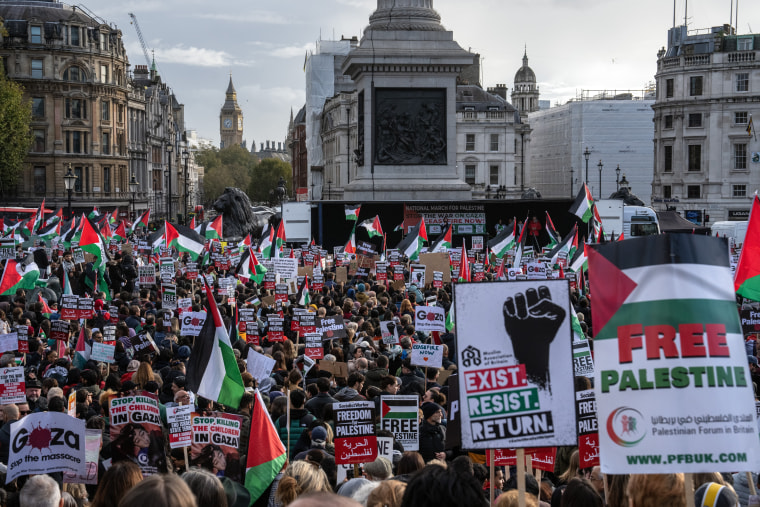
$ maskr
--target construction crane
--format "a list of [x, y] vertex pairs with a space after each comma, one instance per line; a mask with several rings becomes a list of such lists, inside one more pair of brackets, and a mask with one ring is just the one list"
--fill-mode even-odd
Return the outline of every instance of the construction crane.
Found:
[[131, 11], [128, 15], [132, 20], [131, 24], [133, 24], [135, 28], [145, 58], [148, 68], [150, 68], [152, 63], [148, 53], [147, 47], [145, 42], [136, 17]]

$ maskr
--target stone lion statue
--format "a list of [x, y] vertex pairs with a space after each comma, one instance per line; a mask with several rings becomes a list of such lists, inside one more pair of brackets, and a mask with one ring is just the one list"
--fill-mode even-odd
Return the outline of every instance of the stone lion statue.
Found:
[[258, 238], [266, 227], [274, 213], [273, 209], [262, 206], [252, 207], [247, 194], [238, 188], [227, 187], [222, 195], [213, 203], [212, 207], [223, 215], [223, 229], [224, 239], [237, 240], [244, 238], [247, 234], [251, 234], [252, 238]]

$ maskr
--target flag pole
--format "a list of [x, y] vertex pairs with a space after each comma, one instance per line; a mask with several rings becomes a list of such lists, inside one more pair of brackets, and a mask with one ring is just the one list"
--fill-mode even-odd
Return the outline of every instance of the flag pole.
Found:
[[489, 454], [490, 465], [489, 470], [489, 505], [493, 505], [494, 499], [494, 492], [495, 470], [494, 472], [495, 465], [494, 460], [495, 462], [494, 452], [493, 448], [487, 451]]
[[691, 473], [684, 473], [685, 487], [685, 493], [686, 507], [695, 507], [695, 496], [693, 474]]
[[286, 407], [286, 421], [287, 437], [286, 454], [289, 462], [290, 458], [290, 435], [291, 431], [290, 426], [291, 419], [290, 400], [290, 387], [286, 391], [287, 399], [288, 399]]
[[526, 507], [526, 496], [525, 465], [525, 455], [524, 448], [516, 448], [516, 468], [518, 491], [518, 499], [519, 507]]

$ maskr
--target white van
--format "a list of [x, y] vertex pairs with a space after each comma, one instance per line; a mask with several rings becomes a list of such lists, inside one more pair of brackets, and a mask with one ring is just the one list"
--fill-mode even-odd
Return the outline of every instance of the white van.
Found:
[[732, 238], [734, 245], [739, 249], [742, 245], [747, 232], [748, 221], [719, 221], [712, 224], [711, 229], [711, 235], [716, 236]]

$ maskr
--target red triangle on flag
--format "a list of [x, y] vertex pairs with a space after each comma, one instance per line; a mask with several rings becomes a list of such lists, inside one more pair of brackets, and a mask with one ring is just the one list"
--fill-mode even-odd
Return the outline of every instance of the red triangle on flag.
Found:
[[391, 410], [391, 407], [384, 401], [381, 401], [381, 407], [382, 415], [383, 419]]
[[637, 286], [635, 282], [594, 248], [588, 248], [587, 251], [589, 268], [588, 272], [589, 282], [593, 289], [594, 301], [595, 306], [592, 315], [592, 325], [597, 335], [601, 331]]

